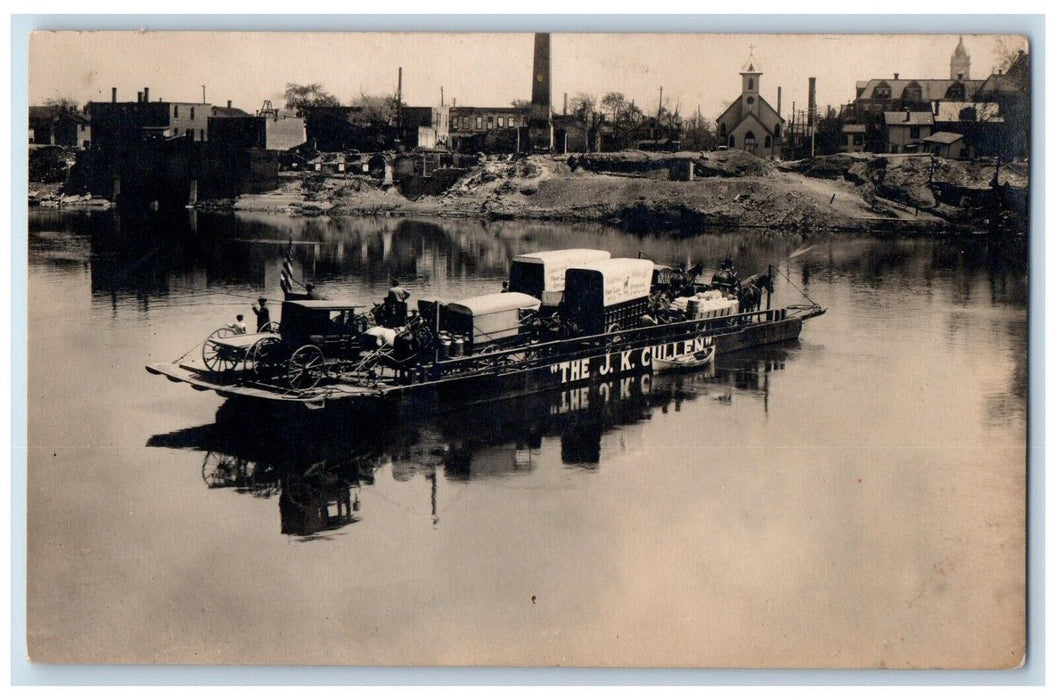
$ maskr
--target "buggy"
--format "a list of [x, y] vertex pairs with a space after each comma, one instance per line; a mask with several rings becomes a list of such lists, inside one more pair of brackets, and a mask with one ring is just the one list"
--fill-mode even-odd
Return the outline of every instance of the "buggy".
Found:
[[360, 359], [362, 347], [361, 336], [370, 324], [369, 316], [355, 313], [360, 306], [352, 303], [323, 300], [287, 300], [282, 303], [281, 323], [254, 334], [237, 334], [229, 328], [218, 329], [203, 343], [203, 360], [209, 370], [223, 375], [243, 367], [243, 376], [267, 383], [280, 382], [295, 390], [309, 389], [317, 385], [328, 372], [345, 371]]

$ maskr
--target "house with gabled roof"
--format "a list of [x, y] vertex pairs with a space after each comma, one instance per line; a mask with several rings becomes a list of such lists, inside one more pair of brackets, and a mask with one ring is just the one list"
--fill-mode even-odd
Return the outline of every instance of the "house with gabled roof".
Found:
[[750, 55], [740, 72], [742, 79], [742, 94], [716, 119], [718, 139], [732, 149], [741, 149], [760, 157], [778, 157], [781, 150], [785, 121], [780, 115], [760, 94], [760, 80], [762, 73], [755, 58]]
[[934, 125], [934, 116], [931, 111], [922, 111], [914, 112], [909, 110], [898, 112], [884, 112], [884, 121], [888, 135], [888, 153], [914, 152], [919, 150], [922, 140], [930, 136]]

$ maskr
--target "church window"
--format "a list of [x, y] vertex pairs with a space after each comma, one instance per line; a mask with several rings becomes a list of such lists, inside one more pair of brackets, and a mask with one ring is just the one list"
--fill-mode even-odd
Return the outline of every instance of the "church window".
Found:
[[781, 137], [781, 127], [780, 123], [779, 123], [775, 125], [774, 130], [774, 135], [777, 139]]
[[765, 147], [767, 148], [771, 148], [772, 144], [772, 140], [770, 136], [768, 135], [765, 139]]
[[725, 122], [724, 122], [720, 124], [720, 129], [719, 134], [721, 137], [725, 137], [727, 133], [727, 130]]
[[753, 104], [755, 100], [753, 96], [748, 96], [746, 99], [747, 104], [751, 105], [752, 104]]
[[748, 90], [753, 90], [754, 88], [754, 79], [752, 78], [748, 78]]
[[729, 147], [731, 148], [735, 147], [735, 139], [734, 135], [731, 134], [729, 137]]

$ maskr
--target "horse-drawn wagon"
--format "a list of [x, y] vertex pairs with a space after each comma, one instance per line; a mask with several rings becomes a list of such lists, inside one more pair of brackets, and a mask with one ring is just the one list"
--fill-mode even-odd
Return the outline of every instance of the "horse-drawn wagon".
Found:
[[217, 329], [202, 345], [202, 357], [207, 369], [218, 374], [230, 373], [241, 367], [245, 376], [263, 382], [284, 384], [293, 389], [305, 389], [313, 387], [329, 372], [346, 368], [359, 360], [362, 351], [361, 336], [370, 324], [368, 315], [356, 313], [357, 304], [324, 300], [287, 300], [282, 303], [281, 324], [254, 334], [237, 334], [230, 328]]

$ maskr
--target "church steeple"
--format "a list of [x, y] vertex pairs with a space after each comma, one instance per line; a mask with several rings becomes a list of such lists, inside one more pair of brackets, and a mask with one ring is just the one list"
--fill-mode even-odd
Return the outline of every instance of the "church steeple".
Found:
[[951, 57], [950, 66], [950, 78], [953, 80], [966, 80], [970, 79], [970, 57], [964, 45], [963, 36], [961, 36], [955, 49]]
[[742, 79], [742, 93], [741, 100], [743, 104], [743, 113], [757, 113], [759, 103], [760, 85], [760, 77], [763, 73], [759, 68], [759, 64], [752, 52], [755, 46], [750, 46], [750, 53], [740, 72]]
[[750, 53], [740, 72], [742, 79], [742, 95], [749, 95], [758, 96], [760, 90], [759, 79], [762, 73], [758, 66], [758, 62], [753, 56], [754, 46], [750, 46]]

